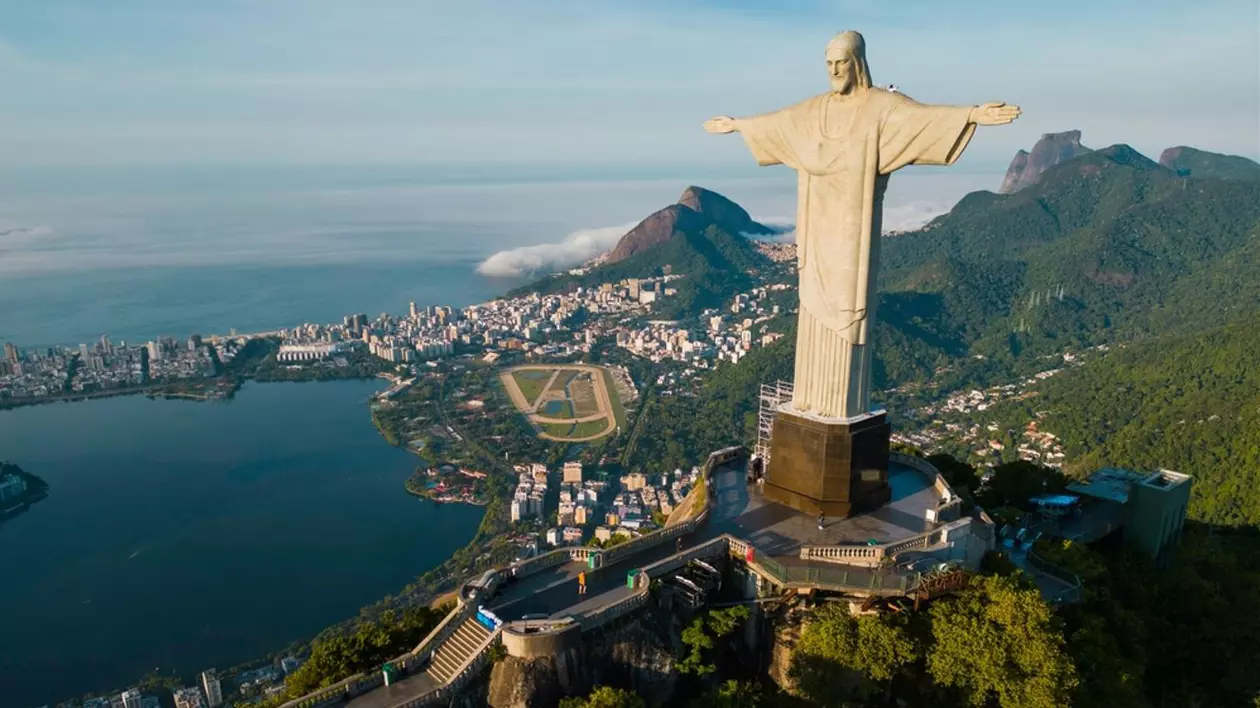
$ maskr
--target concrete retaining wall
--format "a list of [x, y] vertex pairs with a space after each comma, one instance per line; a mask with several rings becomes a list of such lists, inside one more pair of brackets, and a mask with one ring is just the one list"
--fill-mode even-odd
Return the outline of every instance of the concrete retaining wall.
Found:
[[501, 637], [503, 645], [510, 656], [526, 659], [532, 659], [547, 656], [553, 656], [581, 646], [581, 625], [574, 623], [520, 621], [504, 625]]

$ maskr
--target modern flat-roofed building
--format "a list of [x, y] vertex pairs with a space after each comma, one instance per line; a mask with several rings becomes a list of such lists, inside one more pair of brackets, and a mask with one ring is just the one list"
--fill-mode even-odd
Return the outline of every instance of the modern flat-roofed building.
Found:
[[1095, 540], [1112, 531], [1122, 529], [1125, 540], [1160, 564], [1166, 563], [1181, 535], [1193, 480], [1189, 475], [1168, 470], [1142, 472], [1118, 468], [1101, 468], [1086, 479], [1069, 485], [1067, 490], [1095, 500], [1094, 504], [1083, 513], [1083, 519], [1105, 518], [1107, 523], [1098, 522], [1089, 527], [1083, 524], [1083, 541]]

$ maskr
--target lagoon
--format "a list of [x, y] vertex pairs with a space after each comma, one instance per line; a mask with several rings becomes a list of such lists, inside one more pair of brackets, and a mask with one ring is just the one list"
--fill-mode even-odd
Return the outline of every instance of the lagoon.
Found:
[[482, 508], [436, 504], [407, 495], [403, 487], [417, 459], [385, 443], [370, 422], [366, 400], [384, 386], [375, 380], [342, 382], [247, 384], [232, 401], [207, 403], [132, 396], [0, 411], [0, 455], [50, 483], [50, 497], [0, 526], [0, 681], [7, 705], [34, 705], [121, 687], [151, 671], [188, 675], [213, 665], [222, 668], [270, 653], [357, 613], [358, 609], [397, 591], [471, 540], [483, 513]]

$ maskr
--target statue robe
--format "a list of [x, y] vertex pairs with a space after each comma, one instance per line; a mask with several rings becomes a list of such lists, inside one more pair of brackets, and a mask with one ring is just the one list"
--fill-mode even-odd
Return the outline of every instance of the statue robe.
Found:
[[760, 166], [785, 164], [798, 172], [798, 210], [796, 228], [800, 299], [793, 410], [826, 418], [850, 418], [870, 412], [871, 360], [868, 337], [877, 298], [878, 257], [883, 197], [889, 173], [907, 165], [951, 165], [962, 154], [976, 127], [968, 121], [971, 107], [923, 105], [901, 94], [874, 88], [849, 95], [828, 92], [776, 112], [737, 121], [737, 127]]

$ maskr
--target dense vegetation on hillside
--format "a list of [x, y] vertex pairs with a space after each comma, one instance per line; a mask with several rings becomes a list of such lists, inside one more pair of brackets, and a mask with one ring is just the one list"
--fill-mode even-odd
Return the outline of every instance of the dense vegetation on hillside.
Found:
[[322, 635], [311, 642], [309, 658], [299, 669], [285, 679], [285, 692], [260, 703], [248, 703], [261, 708], [269, 708], [332, 684], [343, 677], [378, 667], [383, 663], [396, 658], [415, 647], [446, 615], [452, 608], [431, 609], [423, 606], [409, 606], [399, 612], [387, 611], [374, 618], [360, 620], [351, 627]]
[[1257, 263], [1257, 241], [1260, 237], [1260, 180], [1231, 181], [1178, 176], [1125, 146], [1111, 146], [1048, 169], [1038, 184], [1012, 195], [973, 193], [922, 231], [884, 240], [882, 282], [885, 292], [912, 292], [930, 295], [913, 303], [901, 316], [933, 323], [936, 336], [947, 342], [966, 342], [971, 352], [995, 356], [1047, 351], [1220, 324], [1260, 306], [1260, 287], [1246, 265]]
[[1148, 470], [1160, 467], [1182, 471], [1196, 477], [1190, 509], [1191, 518], [1222, 525], [1260, 525], [1260, 366], [1260, 315], [1202, 333], [1134, 342], [1040, 384], [1038, 397], [1014, 405], [1026, 419], [1039, 410], [1047, 413], [1041, 427], [1062, 438], [1071, 469], [1092, 470], [1109, 464]]
[[1199, 177], [1209, 177], [1227, 179], [1260, 179], [1260, 165], [1254, 161], [1240, 156], [1228, 155], [1208, 152], [1185, 146], [1167, 148], [1160, 156], [1160, 164], [1181, 174]]

